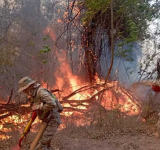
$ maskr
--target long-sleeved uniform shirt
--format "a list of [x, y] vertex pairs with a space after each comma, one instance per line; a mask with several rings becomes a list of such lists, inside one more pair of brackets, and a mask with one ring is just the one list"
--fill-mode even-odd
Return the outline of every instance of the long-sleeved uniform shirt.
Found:
[[58, 109], [56, 101], [57, 100], [55, 96], [53, 96], [51, 92], [46, 89], [42, 87], [38, 87], [34, 90], [33, 95], [33, 105], [40, 105], [42, 102], [42, 107], [39, 111], [38, 109], [38, 115], [39, 119], [41, 119], [43, 121], [47, 120], [48, 118], [46, 117], [50, 117], [49, 119], [54, 119], [57, 123], [61, 124], [60, 115], [58, 111]]

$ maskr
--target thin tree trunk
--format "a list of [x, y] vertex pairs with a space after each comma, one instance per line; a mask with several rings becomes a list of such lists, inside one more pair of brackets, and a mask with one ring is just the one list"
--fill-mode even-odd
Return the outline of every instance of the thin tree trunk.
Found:
[[[114, 39], [113, 35], [114, 37], [113, 32], [113, 0], [111, 0], [111, 62], [110, 67], [107, 74], [104, 85], [104, 89], [105, 89], [107, 81], [112, 69], [114, 58]], [[103, 91], [99, 98], [100, 102], [101, 101], [104, 93]]]

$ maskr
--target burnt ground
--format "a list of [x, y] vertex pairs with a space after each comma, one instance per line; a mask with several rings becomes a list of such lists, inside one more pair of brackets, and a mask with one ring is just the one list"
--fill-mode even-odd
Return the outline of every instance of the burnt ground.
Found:
[[[148, 135], [144, 133], [121, 133], [111, 134], [107, 133], [99, 134], [97, 137], [97, 133], [92, 135], [87, 133], [87, 131], [71, 131], [66, 130], [62, 131], [58, 131], [56, 134], [54, 139], [52, 143], [52, 146], [54, 150], [160, 150], [160, 139], [158, 139], [154, 136], [152, 135]], [[10, 148], [16, 144], [19, 136], [16, 133], [14, 137], [7, 140], [0, 141], [0, 150], [10, 150]], [[33, 134], [28, 138], [31, 140], [33, 139]]]

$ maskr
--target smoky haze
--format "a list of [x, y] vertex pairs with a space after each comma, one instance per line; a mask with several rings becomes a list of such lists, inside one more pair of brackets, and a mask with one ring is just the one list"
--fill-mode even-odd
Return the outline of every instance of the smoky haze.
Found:
[[[18, 88], [17, 84], [20, 79], [25, 76], [30, 76], [39, 82], [43, 81], [48, 83], [49, 85], [53, 85], [55, 82], [54, 72], [58, 69], [57, 66], [58, 59], [56, 54], [58, 51], [65, 50], [68, 56], [69, 51], [72, 51], [70, 44], [70, 47], [66, 44], [67, 38], [71, 33], [70, 39], [72, 40], [73, 36], [74, 36], [74, 44], [78, 44], [76, 34], [72, 35], [73, 32], [76, 33], [76, 29], [70, 29], [67, 33], [63, 33], [66, 29], [65, 27], [67, 23], [67, 2], [63, 1], [51, 0], [20, 0], [16, 1], [2, 0], [0, 6], [0, 17], [1, 15], [0, 24], [1, 31], [0, 38], [0, 91], [1, 99], [7, 100], [10, 93], [13, 88], [14, 97], [15, 95], [16, 97]], [[71, 24], [67, 24], [67, 28], [69, 28]], [[75, 64], [79, 63], [76, 58]], [[68, 57], [68, 62], [72, 59]], [[77, 57], [79, 55], [75, 54]], [[74, 66], [72, 68], [74, 71]]]
[[[40, 82], [47, 82], [49, 87], [56, 84], [56, 78], [55, 73], [59, 72], [58, 76], [63, 80], [65, 73], [65, 67], [61, 68], [61, 62], [65, 61], [68, 62], [73, 75], [78, 75], [85, 78], [87, 80], [87, 74], [85, 60], [85, 52], [81, 45], [82, 37], [82, 31], [83, 27], [81, 21], [80, 9], [75, 5], [75, 1], [55, 0], [11, 0], [2, 0], [0, 4], [0, 33], [1, 31], [0, 38], [0, 98], [7, 101], [8, 97], [13, 89], [14, 98], [17, 96], [18, 82], [22, 77], [29, 76]], [[118, 78], [121, 84], [129, 84], [134, 81], [138, 71], [138, 61], [141, 56], [141, 48], [137, 43], [133, 43], [132, 46], [134, 50], [128, 55], [132, 56], [127, 60], [116, 55], [111, 75], [111, 79], [117, 80]], [[100, 33], [97, 28], [97, 37], [95, 49], [95, 54], [100, 58], [97, 62], [95, 67], [100, 76], [105, 78], [111, 61], [111, 57], [110, 50], [108, 50], [107, 38], [104, 31], [103, 42], [99, 43]], [[115, 55], [119, 50], [116, 43], [115, 45]], [[122, 49], [130, 49], [127, 45]], [[99, 50], [102, 43], [102, 51]], [[58, 57], [63, 57], [66, 59], [61, 59]], [[134, 61], [131, 61], [132, 57]]]

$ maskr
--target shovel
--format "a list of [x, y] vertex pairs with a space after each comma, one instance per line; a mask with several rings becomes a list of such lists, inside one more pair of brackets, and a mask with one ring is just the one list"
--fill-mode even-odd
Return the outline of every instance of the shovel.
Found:
[[21, 144], [23, 139], [27, 134], [30, 130], [32, 124], [36, 118], [37, 117], [37, 113], [35, 110], [32, 114], [31, 118], [26, 127], [24, 131], [19, 140], [18, 144], [16, 145], [12, 148], [10, 149], [13, 150], [20, 150], [21, 148]]

